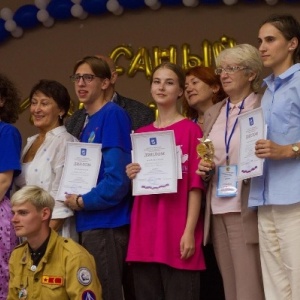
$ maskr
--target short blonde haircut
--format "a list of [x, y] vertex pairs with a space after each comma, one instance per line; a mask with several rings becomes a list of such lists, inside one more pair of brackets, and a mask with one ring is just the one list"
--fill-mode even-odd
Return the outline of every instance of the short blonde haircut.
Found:
[[53, 212], [55, 201], [51, 195], [48, 192], [41, 188], [37, 186], [33, 185], [27, 185], [29, 186], [25, 186], [16, 192], [15, 192], [11, 198], [11, 202], [12, 206], [22, 204], [26, 202], [30, 202], [32, 205], [36, 207], [37, 211], [39, 211], [43, 209], [44, 208], [48, 208]]
[[221, 63], [229, 60], [243, 67], [248, 67], [244, 71], [245, 73], [253, 71], [256, 75], [255, 79], [251, 83], [251, 87], [254, 92], [257, 92], [261, 86], [261, 80], [263, 66], [261, 58], [258, 50], [253, 46], [249, 44], [240, 44], [231, 48], [227, 48], [220, 52], [220, 53], [216, 59], [216, 67], [220, 67]]

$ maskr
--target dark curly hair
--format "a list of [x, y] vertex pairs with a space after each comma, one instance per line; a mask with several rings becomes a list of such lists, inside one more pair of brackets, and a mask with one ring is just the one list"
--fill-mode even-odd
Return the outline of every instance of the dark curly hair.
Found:
[[59, 124], [63, 126], [63, 119], [66, 117], [70, 107], [71, 99], [69, 94], [67, 88], [60, 83], [54, 80], [41, 79], [38, 83], [34, 85], [30, 92], [29, 98], [31, 102], [33, 97], [36, 92], [40, 92], [44, 94], [46, 96], [51, 98], [56, 102], [58, 107], [63, 110], [64, 110], [64, 114], [59, 119]]
[[19, 110], [19, 105], [21, 100], [19, 92], [12, 82], [5, 75], [1, 74], [0, 75], [0, 98], [1, 104], [3, 101], [3, 106], [0, 106], [0, 118], [3, 122], [10, 123], [14, 123], [18, 120]]

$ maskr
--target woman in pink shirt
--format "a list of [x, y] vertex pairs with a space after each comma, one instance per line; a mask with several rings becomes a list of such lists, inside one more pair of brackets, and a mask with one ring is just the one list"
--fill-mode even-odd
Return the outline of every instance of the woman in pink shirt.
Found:
[[[216, 60], [216, 74], [220, 75], [221, 82], [224, 90], [229, 96], [222, 101], [216, 104], [205, 113], [204, 130], [204, 135], [212, 141], [215, 151], [212, 164], [201, 159], [197, 173], [209, 184], [206, 196], [206, 204], [204, 238], [204, 244], [207, 244], [210, 232], [223, 282], [226, 300], [264, 300], [262, 283], [258, 243], [257, 212], [248, 208], [249, 180], [238, 181], [236, 176], [239, 153], [239, 147], [240, 131], [237, 119], [239, 115], [259, 106], [261, 97], [255, 92], [259, 89], [262, 69], [262, 64], [258, 50], [249, 44], [242, 44], [223, 50]], [[231, 189], [227, 190], [229, 185]]]
[[[196, 173], [199, 160], [197, 156], [196, 149], [198, 138], [202, 137], [202, 130], [193, 122], [183, 117], [177, 110], [178, 101], [184, 93], [185, 77], [180, 67], [171, 63], [164, 63], [154, 69], [151, 79], [151, 94], [158, 107], [158, 119], [152, 124], [138, 129], [136, 133], [154, 132], [152, 133], [168, 130], [174, 131], [176, 145], [180, 147], [181, 151], [182, 179], [178, 179], [177, 192], [173, 193], [146, 195], [136, 196], [134, 200], [131, 221], [130, 237], [127, 258], [132, 265], [137, 300], [152, 300], [163, 299], [168, 300], [181, 299], [190, 300], [200, 298], [200, 270], [205, 269], [204, 259], [201, 247], [203, 232], [203, 224], [199, 218], [202, 194], [204, 187], [201, 179]], [[133, 179], [141, 169], [139, 163], [132, 163], [127, 166], [126, 171], [129, 178]]]

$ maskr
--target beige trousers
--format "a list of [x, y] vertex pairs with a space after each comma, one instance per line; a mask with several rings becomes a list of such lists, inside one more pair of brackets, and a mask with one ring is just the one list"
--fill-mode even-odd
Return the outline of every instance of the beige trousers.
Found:
[[258, 244], [246, 244], [244, 236], [241, 215], [240, 213], [227, 213], [229, 214], [213, 215], [212, 218], [212, 239], [216, 257], [222, 277], [226, 300], [263, 300], [264, 296], [259, 255], [259, 249]]
[[300, 204], [293, 204], [291, 205], [274, 205], [259, 207], [258, 212], [260, 251], [264, 285], [266, 300], [300, 300]]

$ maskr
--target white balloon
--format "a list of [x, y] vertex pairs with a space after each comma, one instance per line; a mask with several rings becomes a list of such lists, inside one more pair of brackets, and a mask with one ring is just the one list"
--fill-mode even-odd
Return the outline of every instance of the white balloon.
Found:
[[37, 18], [39, 21], [43, 23], [44, 22], [48, 20], [49, 16], [49, 14], [47, 10], [43, 9], [42, 9], [38, 11], [37, 14]]
[[118, 11], [120, 6], [117, 0], [109, 0], [106, 5], [107, 10], [113, 13], [113, 12], [117, 12]]
[[197, 0], [183, 0], [183, 4], [188, 7], [196, 7], [199, 3], [199, 1]]
[[119, 8], [115, 11], [112, 13], [115, 15], [121, 15], [122, 14], [124, 10], [122, 6], [119, 5]]
[[7, 20], [4, 25], [5, 29], [10, 32], [14, 31], [16, 29], [17, 25], [15, 21], [11, 19], [9, 20]]
[[81, 5], [77, 4], [74, 4], [71, 8], [71, 12], [72, 16], [76, 17], [80, 17], [83, 13], [84, 11]]
[[156, 0], [146, 0], [144, 1], [147, 6], [151, 7], [156, 5], [158, 1]]
[[81, 16], [79, 16], [79, 19], [83, 20], [87, 18], [88, 17], [88, 13], [84, 11], [83, 12]]
[[49, 17], [44, 23], [43, 21], [43, 25], [46, 27], [48, 27], [48, 28], [53, 26], [54, 24], [54, 19], [51, 17]]
[[232, 5], [236, 4], [238, 0], [223, 0], [224, 4], [228, 5]]
[[23, 34], [23, 29], [20, 27], [16, 27], [15, 30], [14, 29], [11, 33], [12, 36], [16, 38], [20, 38]]
[[40, 9], [45, 9], [49, 3], [51, 1], [49, 0], [35, 0], [35, 6]]
[[9, 8], [2, 8], [0, 12], [0, 15], [2, 19], [6, 21], [12, 19], [13, 17], [13, 13], [11, 9]]
[[278, 0], [265, 0], [268, 5], [274, 5], [278, 3]]

